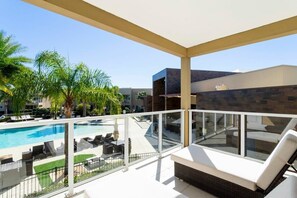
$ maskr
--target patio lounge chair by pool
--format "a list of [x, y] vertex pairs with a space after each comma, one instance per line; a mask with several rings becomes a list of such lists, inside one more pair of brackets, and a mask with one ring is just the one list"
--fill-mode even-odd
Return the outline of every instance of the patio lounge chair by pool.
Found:
[[25, 115], [25, 119], [28, 120], [34, 120], [34, 118], [29, 115]]
[[82, 139], [89, 143], [93, 142], [92, 141], [92, 138], [88, 137], [86, 137], [82, 138]]
[[32, 151], [32, 155], [34, 160], [37, 159], [41, 159], [46, 158], [46, 155], [44, 151], [44, 145], [36, 145], [38, 146], [33, 146]]
[[11, 116], [9, 121], [11, 122], [15, 122], [22, 121], [21, 117], [17, 116]]
[[81, 151], [85, 149], [93, 148], [93, 145], [87, 141], [85, 140], [89, 138], [88, 137], [84, 137], [86, 138], [81, 138], [77, 145], [77, 151]]
[[112, 137], [113, 133], [107, 133], [104, 138], [104, 142], [110, 143], [110, 142], [114, 141], [114, 138]]
[[27, 120], [26, 117], [27, 119], [26, 115], [22, 115], [21, 114], [20, 119], [23, 121]]
[[47, 141], [49, 142], [44, 142], [44, 151], [47, 157], [48, 156], [56, 156], [57, 152], [54, 146], [54, 142], [52, 141]]
[[99, 135], [95, 136], [95, 138], [90, 142], [93, 144], [97, 146], [100, 145], [104, 144], [104, 140], [102, 135]]
[[4, 164], [8, 163], [13, 162], [13, 158], [11, 154], [7, 155], [0, 156], [0, 164]]
[[288, 167], [293, 163], [297, 156], [297, 132], [290, 129], [284, 136], [268, 158], [263, 164], [259, 162], [254, 161], [241, 157], [220, 152], [193, 144], [171, 155], [171, 159], [175, 162], [175, 176], [201, 189], [220, 197], [263, 197], [268, 193], [279, 183]]

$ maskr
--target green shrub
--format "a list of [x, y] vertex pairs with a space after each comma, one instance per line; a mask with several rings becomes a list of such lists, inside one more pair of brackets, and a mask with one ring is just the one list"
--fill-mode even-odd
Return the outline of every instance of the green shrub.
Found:
[[33, 115], [36, 117], [41, 117], [45, 119], [51, 118], [50, 108], [49, 110], [49, 108], [35, 108], [37, 109], [33, 109]]
[[64, 187], [65, 187], [64, 183], [56, 183], [54, 184], [53, 184], [45, 188], [41, 191], [37, 192], [36, 191], [30, 194], [26, 195], [24, 195], [24, 198], [33, 198], [41, 196], [55, 191], [63, 188]]
[[100, 115], [100, 111], [99, 110], [95, 108], [96, 109], [94, 109], [91, 111], [91, 115], [96, 116]]
[[[82, 104], [78, 104], [76, 107], [75, 114], [78, 115], [83, 116], [83, 104], [81, 103]], [[90, 106], [91, 105], [87, 104], [86, 103], [87, 115], [90, 115]]]
[[6, 118], [0, 119], [0, 122], [6, 122], [10, 120], [10, 118], [8, 117], [4, 117]]

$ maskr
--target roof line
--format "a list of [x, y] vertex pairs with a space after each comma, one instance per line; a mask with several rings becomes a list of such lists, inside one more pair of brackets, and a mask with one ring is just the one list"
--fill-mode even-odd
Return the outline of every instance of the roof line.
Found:
[[187, 49], [187, 57], [193, 57], [211, 53], [232, 48], [238, 47], [263, 41], [271, 39], [289, 35], [297, 33], [297, 16], [295, 16], [290, 18], [269, 24], [256, 28], [225, 37], [191, 47]]
[[186, 57], [186, 48], [178, 44], [152, 32], [121, 18], [103, 10], [88, 3], [81, 0], [40, 0], [24, 0], [24, 1], [57, 13], [71, 18], [76, 20], [115, 34], [135, 41], [149, 46], [169, 53], [181, 57]]

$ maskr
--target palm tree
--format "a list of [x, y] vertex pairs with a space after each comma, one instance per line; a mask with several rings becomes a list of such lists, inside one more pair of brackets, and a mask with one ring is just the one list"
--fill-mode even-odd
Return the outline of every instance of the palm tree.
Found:
[[[93, 71], [88, 69], [88, 68], [85, 64], [81, 63], [73, 66], [68, 63], [64, 57], [60, 56], [57, 52], [53, 51], [44, 51], [37, 55], [35, 61], [35, 65], [38, 69], [39, 76], [40, 76], [41, 92], [44, 97], [48, 97], [51, 99], [62, 97], [62, 100], [64, 104], [64, 113], [67, 118], [71, 118], [73, 105], [75, 100], [78, 101], [80, 98], [85, 104], [89, 100], [95, 96], [100, 95], [106, 95], [111, 96], [106, 93], [106, 91], [101, 87], [110, 85], [109, 77], [104, 73], [98, 70]], [[66, 157], [65, 158], [65, 176], [68, 175], [68, 126], [66, 123], [64, 137], [65, 141], [65, 147], [64, 149]]]
[[63, 99], [62, 95], [55, 95], [51, 97], [51, 106], [50, 110], [54, 117], [54, 119], [58, 119], [57, 118], [58, 111], [62, 108], [63, 103]]
[[[73, 66], [68, 63], [64, 57], [60, 56], [57, 52], [53, 51], [44, 51], [37, 55], [35, 60], [35, 64], [38, 68], [38, 72], [40, 77], [40, 84], [44, 84], [41, 91], [43, 96], [52, 99], [62, 97], [64, 105], [64, 113], [66, 118], [71, 118], [72, 112], [72, 108], [75, 100], [78, 96], [82, 88], [83, 82], [82, 82], [86, 66], [82, 64], [75, 65]], [[65, 131], [64, 135], [65, 143], [64, 149], [65, 153], [65, 176], [68, 175], [68, 123], [65, 126]]]
[[22, 52], [25, 48], [20, 45], [19, 43], [13, 42], [12, 37], [13, 36], [8, 36], [6, 37], [4, 32], [0, 30], [0, 91], [4, 92], [10, 95], [12, 94], [11, 90], [9, 88], [9, 81], [12, 76], [16, 73], [20, 71], [20, 70], [24, 65], [24, 63], [28, 63], [32, 61], [30, 59], [23, 56], [17, 55], [18, 53]]
[[105, 95], [109, 94], [104, 91], [105, 86], [106, 87], [112, 86], [111, 85], [110, 77], [107, 74], [100, 70], [94, 69], [96, 70], [87, 69], [89, 68], [85, 67], [86, 69], [82, 77], [82, 81], [81, 90], [79, 95], [79, 99], [82, 101], [83, 105], [83, 117], [85, 117], [87, 112], [87, 103], [93, 101], [94, 95], [101, 94]]
[[124, 97], [123, 96], [119, 91], [119, 87], [118, 86], [114, 86], [110, 88], [110, 93], [112, 94], [111, 98], [108, 102], [109, 107], [110, 109], [110, 113], [113, 114], [117, 114], [121, 113], [121, 104], [123, 100]]
[[8, 96], [12, 103], [12, 107], [13, 111], [16, 115], [20, 115], [20, 113], [24, 108], [25, 107], [27, 102], [32, 102], [32, 98], [33, 98], [36, 92], [36, 83], [37, 77], [35, 72], [28, 68], [23, 67], [25, 68], [20, 69], [20, 70], [17, 75], [13, 75], [12, 80], [11, 78], [12, 85], [10, 89], [12, 94]]

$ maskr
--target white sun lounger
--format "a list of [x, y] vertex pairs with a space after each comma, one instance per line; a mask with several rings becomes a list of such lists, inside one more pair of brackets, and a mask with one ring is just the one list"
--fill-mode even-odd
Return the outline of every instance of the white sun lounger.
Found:
[[171, 155], [171, 159], [175, 162], [175, 176], [187, 182], [213, 194], [220, 197], [262, 197], [274, 188], [274, 186], [280, 179], [289, 166], [297, 157], [297, 131], [290, 130], [285, 134], [264, 164], [241, 157], [220, 152], [207, 148], [196, 145], [191, 145]]

